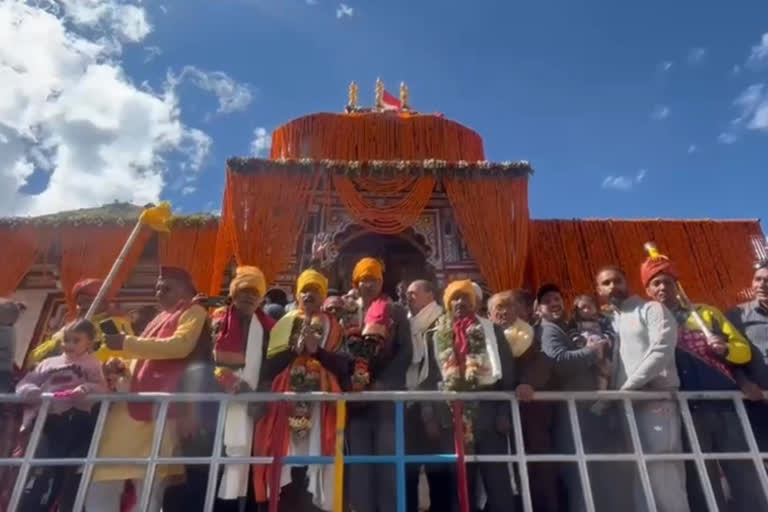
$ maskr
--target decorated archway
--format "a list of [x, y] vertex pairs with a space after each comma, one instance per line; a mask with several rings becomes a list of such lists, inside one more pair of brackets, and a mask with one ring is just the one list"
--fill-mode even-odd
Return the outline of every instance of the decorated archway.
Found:
[[383, 263], [385, 268], [384, 291], [394, 297], [397, 283], [401, 281], [411, 281], [417, 279], [435, 279], [435, 270], [428, 260], [432, 250], [423, 237], [410, 228], [402, 232], [390, 235], [374, 233], [359, 226], [351, 226], [334, 238], [334, 255], [328, 266], [328, 272], [331, 276], [332, 286], [344, 291], [351, 286], [352, 269], [360, 258], [369, 256], [377, 258]]

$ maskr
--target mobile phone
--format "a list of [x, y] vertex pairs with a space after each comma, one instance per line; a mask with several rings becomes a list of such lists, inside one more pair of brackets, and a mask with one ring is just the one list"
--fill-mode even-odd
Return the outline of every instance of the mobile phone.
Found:
[[112, 319], [108, 319], [99, 323], [99, 326], [102, 332], [106, 335], [113, 335], [120, 334], [118, 327]]

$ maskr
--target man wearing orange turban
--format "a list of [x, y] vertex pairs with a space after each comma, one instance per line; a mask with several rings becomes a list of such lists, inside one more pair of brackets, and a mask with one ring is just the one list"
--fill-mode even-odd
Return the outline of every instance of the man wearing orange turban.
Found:
[[[679, 292], [678, 275], [673, 262], [664, 256], [649, 257], [641, 268], [642, 279], [649, 297], [664, 304], [675, 316], [678, 324], [678, 341], [676, 355], [676, 365], [680, 380], [680, 389], [684, 391], [739, 390], [743, 381], [741, 375], [743, 368], [752, 359], [750, 345], [734, 325], [715, 307], [703, 304], [690, 304]], [[697, 403], [690, 408], [703, 452], [724, 451], [739, 451], [742, 442], [740, 432], [735, 432], [732, 426], [738, 423], [738, 416], [730, 403], [714, 401]], [[734, 510], [750, 510], [761, 499], [749, 483], [750, 475], [738, 464], [723, 462], [707, 461], [708, 472], [718, 506], [724, 511], [729, 505]], [[706, 509], [706, 501], [697, 483], [699, 477], [693, 472], [687, 472], [690, 505], [693, 510]], [[727, 504], [720, 476], [720, 466], [728, 483], [733, 503]]]
[[[446, 312], [438, 318], [434, 328], [427, 335], [428, 360], [431, 366], [428, 377], [420, 387], [425, 390], [470, 391], [510, 391], [515, 389], [516, 381], [513, 356], [501, 328], [477, 314], [479, 306], [477, 290], [471, 280], [458, 280], [447, 284], [443, 297]], [[421, 404], [422, 416], [427, 431], [433, 437], [440, 440], [441, 452], [452, 451], [458, 442], [478, 454], [501, 454], [507, 452], [511, 420], [509, 403], [483, 401], [474, 408], [465, 404], [463, 414], [464, 426], [463, 439], [458, 436], [447, 419], [453, 417], [449, 408], [445, 403], [431, 402]], [[464, 484], [457, 477], [450, 490], [459, 489], [458, 503], [478, 494], [477, 478], [481, 478], [487, 497], [486, 512], [505, 512], [514, 500], [508, 463], [481, 463], [468, 465]], [[468, 497], [462, 494], [466, 482]]]
[[[405, 308], [382, 293], [384, 269], [379, 261], [373, 258], [363, 258], [355, 265], [352, 277], [353, 285], [359, 294], [360, 314], [363, 325], [363, 333], [345, 339], [348, 351], [355, 357], [355, 368], [352, 385], [356, 389], [405, 390], [406, 376], [412, 357], [412, 347], [410, 326]], [[392, 403], [373, 403], [351, 408], [347, 433], [349, 452], [355, 455], [373, 454], [382, 455], [394, 453], [394, 409]], [[351, 508], [359, 512], [380, 510], [387, 511], [395, 509], [396, 487], [394, 468], [390, 465], [357, 465], [354, 471], [350, 472], [349, 489], [349, 500]]]
[[[335, 317], [322, 311], [321, 307], [328, 291], [328, 279], [312, 268], [301, 273], [297, 280], [296, 293], [299, 308], [288, 313], [280, 319], [272, 330], [263, 372], [272, 383], [270, 390], [275, 393], [296, 392], [340, 392], [349, 379], [350, 360], [341, 350], [343, 343], [342, 329]], [[334, 454], [336, 430], [336, 407], [332, 402], [295, 403], [290, 406], [287, 432], [279, 430], [285, 428], [279, 417], [285, 404], [270, 404], [264, 417], [259, 422], [254, 433], [254, 456], [274, 455], [275, 440], [281, 438], [283, 443], [279, 447], [282, 456], [329, 456]], [[333, 499], [333, 465], [311, 465], [303, 467], [280, 467], [281, 496], [269, 496], [269, 500], [279, 499], [286, 505], [279, 510], [331, 510]], [[254, 494], [257, 502], [266, 502], [271, 470], [269, 465], [254, 465], [252, 470]], [[302, 379], [297, 380], [295, 375], [302, 375]]]

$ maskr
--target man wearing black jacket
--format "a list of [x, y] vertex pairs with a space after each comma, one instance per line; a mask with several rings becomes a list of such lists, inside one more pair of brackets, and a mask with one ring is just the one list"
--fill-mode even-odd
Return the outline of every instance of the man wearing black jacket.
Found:
[[[358, 357], [350, 345], [355, 364], [356, 376], [364, 375], [369, 384], [363, 386], [363, 390], [405, 390], [406, 374], [412, 361], [412, 347], [410, 327], [406, 310], [399, 304], [394, 303], [382, 293], [383, 279], [383, 269], [380, 263], [372, 258], [362, 258], [355, 267], [353, 274], [353, 283], [360, 296], [359, 309], [364, 327], [357, 341], [348, 333], [346, 343], [369, 344], [374, 343], [378, 346], [372, 357]], [[394, 421], [394, 405], [390, 402], [377, 402], [368, 404], [359, 403], [351, 404], [347, 432], [348, 451], [353, 455], [394, 455], [395, 440]], [[348, 475], [348, 499], [352, 512], [390, 512], [395, 510], [396, 494], [395, 468], [392, 464], [355, 465]], [[370, 315], [371, 309], [375, 309], [376, 315]], [[357, 386], [363, 381], [358, 379]], [[353, 384], [353, 391], [358, 388]]]
[[[545, 284], [537, 292], [538, 312], [541, 318], [537, 331], [543, 353], [549, 357], [553, 362], [551, 389], [566, 391], [593, 391], [598, 389], [598, 372], [597, 365], [605, 348], [603, 342], [588, 341], [583, 346], [574, 339], [569, 338], [564, 300], [559, 288], [552, 284]], [[606, 411], [600, 414], [591, 411], [594, 402], [586, 401], [577, 404], [581, 435], [587, 453], [600, 453], [611, 450], [604, 444], [613, 434], [609, 430], [614, 410]], [[574, 443], [568, 411], [567, 404], [561, 403], [556, 405], [553, 437], [555, 453], [575, 453]], [[602, 463], [589, 465], [593, 483], [592, 492], [596, 508], [600, 510], [619, 510], [621, 495], [605, 485], [605, 478], [597, 478], [597, 473], [606, 468]], [[579, 512], [585, 510], [584, 496], [577, 467], [572, 463], [563, 463], [561, 467], [561, 474], [565, 485], [569, 512]], [[618, 467], [608, 467], [612, 471], [617, 471]]]

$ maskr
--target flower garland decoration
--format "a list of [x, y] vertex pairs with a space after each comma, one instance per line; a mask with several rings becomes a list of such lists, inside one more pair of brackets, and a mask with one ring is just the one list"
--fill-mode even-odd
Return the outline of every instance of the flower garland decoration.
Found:
[[376, 356], [379, 347], [378, 343], [362, 336], [362, 327], [359, 322], [359, 316], [360, 306], [353, 296], [344, 296], [344, 307], [341, 318], [341, 324], [344, 329], [346, 350], [353, 358], [354, 364], [351, 382], [353, 391], [362, 391], [368, 387], [371, 382], [370, 367], [370, 361]]
[[[321, 385], [321, 374], [322, 366], [316, 358], [305, 355], [299, 355], [294, 361], [290, 370], [290, 391], [296, 393], [319, 392]], [[293, 403], [293, 409], [288, 419], [289, 426], [293, 434], [300, 439], [307, 438], [312, 427], [311, 404], [305, 401], [299, 401]], [[305, 324], [305, 319], [298, 317], [294, 321], [290, 341], [292, 347], [297, 346], [301, 332]], [[310, 329], [319, 336], [323, 336], [324, 327], [320, 316], [315, 316], [310, 321]]]
[[[443, 379], [442, 390], [449, 391], [472, 391], [478, 388], [479, 376], [487, 372], [490, 366], [490, 362], [486, 349], [485, 333], [481, 324], [477, 321], [467, 328], [466, 332], [468, 344], [468, 348], [463, 365], [456, 355], [453, 325], [453, 318], [447, 314], [443, 314], [437, 321], [434, 337], [438, 352], [437, 357]], [[464, 442], [466, 450], [471, 453], [474, 447], [474, 420], [477, 408], [477, 402], [466, 402], [463, 409]]]

